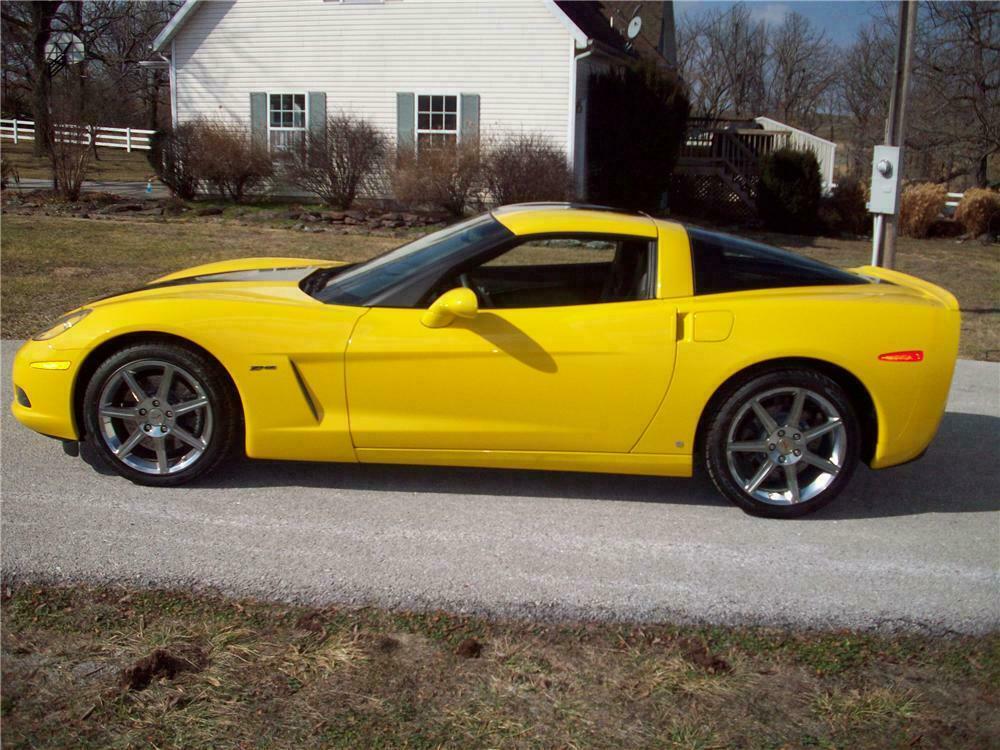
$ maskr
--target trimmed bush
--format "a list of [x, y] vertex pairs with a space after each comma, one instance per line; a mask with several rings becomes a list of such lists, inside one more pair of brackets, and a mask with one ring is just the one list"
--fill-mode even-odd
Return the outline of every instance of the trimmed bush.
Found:
[[963, 197], [955, 213], [955, 220], [960, 223], [965, 232], [974, 236], [979, 236], [983, 234], [1000, 234], [1000, 195], [997, 191], [981, 188], [974, 188], [965, 192]]
[[467, 206], [476, 201], [481, 187], [481, 162], [478, 142], [467, 142], [452, 145], [423, 148], [418, 155], [406, 153], [401, 155], [392, 176], [393, 190], [398, 200], [412, 206], [431, 206], [445, 210], [454, 216], [462, 216]]
[[316, 195], [333, 208], [346, 209], [352, 206], [359, 194], [373, 194], [377, 191], [388, 151], [388, 137], [366, 120], [348, 115], [341, 115], [328, 118], [322, 135], [311, 137], [306, 148], [289, 153], [285, 168], [291, 181], [300, 187]]
[[587, 130], [588, 174], [588, 196], [591, 201], [651, 212], [659, 210], [685, 134], [689, 103], [685, 89], [678, 77], [649, 63], [642, 63], [593, 76], [589, 84]]
[[757, 193], [757, 204], [760, 217], [769, 229], [788, 233], [811, 234], [818, 230], [818, 214], [822, 191], [822, 185], [819, 164], [812, 150], [797, 150], [786, 146], [764, 156], [761, 160], [761, 172]]
[[570, 198], [572, 191], [572, 175], [564, 152], [545, 137], [537, 134], [518, 134], [495, 139], [488, 143], [482, 160], [483, 178], [494, 202], [499, 205], [539, 201], [564, 201]]
[[256, 142], [245, 127], [212, 121], [201, 121], [192, 124], [196, 127], [194, 173], [214, 187], [217, 192], [237, 202], [264, 186], [273, 173], [273, 168], [270, 154], [266, 146]]
[[196, 123], [184, 123], [174, 129], [157, 131], [150, 139], [150, 149], [147, 153], [147, 158], [161, 183], [165, 184], [173, 195], [183, 200], [190, 200], [194, 198], [198, 187], [198, 177], [195, 170], [197, 160], [197, 143], [198, 127]]
[[869, 233], [872, 227], [871, 216], [867, 209], [868, 185], [853, 177], [847, 176], [839, 179], [831, 194], [821, 200], [820, 215], [824, 228], [835, 233], [844, 233], [856, 235]]
[[947, 191], [944, 185], [928, 183], [920, 183], [907, 186], [903, 191], [901, 196], [898, 228], [901, 235], [917, 238], [924, 238], [928, 236], [930, 229], [941, 213], [946, 201]]

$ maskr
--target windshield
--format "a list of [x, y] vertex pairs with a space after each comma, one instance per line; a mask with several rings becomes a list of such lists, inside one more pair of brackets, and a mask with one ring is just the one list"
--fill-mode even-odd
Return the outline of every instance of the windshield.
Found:
[[427, 235], [350, 269], [330, 279], [324, 288], [312, 295], [326, 303], [349, 305], [361, 305], [421, 270], [446, 265], [448, 256], [485, 239], [508, 234], [507, 230], [487, 213]]

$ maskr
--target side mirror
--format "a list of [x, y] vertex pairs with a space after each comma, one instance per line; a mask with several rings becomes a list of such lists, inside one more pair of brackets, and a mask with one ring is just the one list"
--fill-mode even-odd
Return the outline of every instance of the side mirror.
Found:
[[478, 299], [472, 290], [460, 287], [446, 292], [436, 299], [422, 316], [421, 321], [425, 326], [432, 328], [446, 327], [452, 323], [456, 317], [467, 319], [473, 319], [478, 314]]

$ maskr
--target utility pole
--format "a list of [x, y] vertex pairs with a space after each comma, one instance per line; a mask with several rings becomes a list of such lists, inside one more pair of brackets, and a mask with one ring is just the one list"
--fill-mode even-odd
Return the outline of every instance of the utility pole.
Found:
[[905, 125], [906, 108], [910, 85], [913, 42], [915, 35], [918, 7], [916, 0], [900, 0], [899, 5], [899, 14], [894, 82], [891, 94], [885, 134], [885, 145], [898, 148], [898, 160], [895, 166], [895, 196], [892, 213], [881, 214], [876, 213], [874, 219], [872, 265], [893, 268], [896, 242], [899, 199], [901, 189], [904, 157]]

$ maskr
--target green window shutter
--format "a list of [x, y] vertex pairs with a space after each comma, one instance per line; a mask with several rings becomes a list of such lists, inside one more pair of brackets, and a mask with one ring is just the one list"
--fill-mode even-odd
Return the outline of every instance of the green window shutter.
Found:
[[413, 152], [415, 145], [415, 102], [413, 93], [397, 93], [397, 155]]
[[267, 96], [266, 92], [250, 92], [250, 115], [251, 133], [254, 143], [267, 148], [268, 146], [268, 136], [267, 119], [268, 115]]
[[460, 141], [467, 141], [478, 142], [480, 135], [480, 96], [477, 94], [461, 94], [460, 100], [461, 106]]
[[308, 124], [309, 138], [315, 140], [324, 137], [327, 117], [326, 92], [308, 92]]

